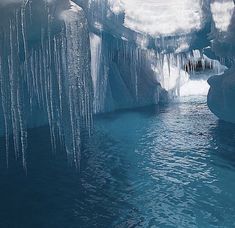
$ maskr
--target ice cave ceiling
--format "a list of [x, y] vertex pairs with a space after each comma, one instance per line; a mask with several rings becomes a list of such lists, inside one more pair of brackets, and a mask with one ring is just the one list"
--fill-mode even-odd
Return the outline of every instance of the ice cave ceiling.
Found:
[[216, 28], [222, 31], [226, 31], [231, 21], [234, 7], [234, 0], [198, 0], [194, 1], [186, 0], [171, 0], [167, 1], [157, 0], [148, 0], [144, 1], [138, 0], [109, 0], [111, 10], [116, 14], [125, 13], [124, 25], [129, 28], [136, 31], [154, 36], [167, 36], [179, 34], [186, 34], [191, 32], [200, 30], [206, 22], [212, 15]]
[[[120, 1], [120, 7], [125, 13], [125, 19], [124, 24], [126, 27], [144, 34], [149, 34], [154, 37], [161, 36], [171, 36], [177, 34], [186, 34], [201, 28], [203, 23], [203, 11], [201, 5], [201, 1], [177, 0], [161, 1], [163, 0], [150, 0], [146, 1], [136, 0], [131, 0], [127, 1]], [[115, 13], [117, 7], [117, 3], [114, 3], [115, 7], [113, 9]]]

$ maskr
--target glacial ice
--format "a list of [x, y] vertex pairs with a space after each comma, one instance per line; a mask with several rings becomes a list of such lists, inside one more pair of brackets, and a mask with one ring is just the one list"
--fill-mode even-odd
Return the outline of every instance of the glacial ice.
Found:
[[[233, 17], [234, 7], [234, 0], [196, 1], [168, 1], [166, 2], [154, 0], [143, 1], [121, 0], [117, 1], [109, 0], [104, 4], [98, 1], [91, 1], [87, 9], [90, 13], [88, 19], [95, 35], [99, 43], [95, 52], [95, 56], [96, 60], [91, 62], [102, 63], [106, 69], [105, 73], [99, 73], [100, 69], [93, 71], [94, 85], [96, 92], [98, 87], [102, 88], [95, 98], [95, 103], [99, 105], [103, 104], [97, 112], [104, 111], [117, 108], [139, 106], [146, 104], [147, 99], [152, 103], [156, 103], [167, 100], [167, 97], [198, 95], [204, 95], [208, 94], [209, 86], [206, 81], [210, 77], [216, 74], [218, 78], [223, 78], [222, 74], [226, 71], [227, 67], [230, 68], [234, 60], [233, 49], [234, 34], [228, 31], [234, 27], [231, 22]], [[146, 76], [142, 73], [138, 76], [139, 68], [144, 69], [139, 63], [140, 54], [137, 55], [134, 61], [138, 65], [130, 65], [128, 54], [125, 58], [125, 63], [121, 64], [117, 56], [110, 65], [110, 56], [113, 57], [113, 53], [117, 45], [120, 52], [127, 45], [130, 52], [131, 46], [135, 48], [138, 53], [145, 53], [145, 65], [148, 75], [152, 75], [150, 79], [158, 89], [151, 93], [149, 97], [155, 97], [154, 101], [144, 96], [145, 103], [138, 98], [143, 97], [140, 91], [138, 83], [139, 81], [142, 87], [146, 80]], [[122, 79], [122, 83], [116, 83], [115, 89], [109, 87], [109, 79], [115, 74], [116, 80], [123, 77], [120, 68], [128, 67], [136, 77], [132, 77], [127, 80]], [[130, 93], [136, 96], [136, 102], [127, 102]], [[110, 39], [119, 41], [108, 46], [101, 43], [110, 43]], [[125, 104], [120, 96], [120, 90], [126, 97]], [[93, 11], [101, 6], [101, 14]], [[109, 61], [103, 61], [105, 55], [108, 55]], [[129, 86], [133, 83], [136, 84], [133, 88]], [[119, 104], [115, 101], [114, 97], [117, 97]], [[100, 77], [104, 77], [102, 80], [96, 80]], [[137, 89], [134, 94], [134, 87]], [[108, 104], [109, 108], [104, 106]], [[201, 50], [195, 51], [196, 48]], [[118, 45], [122, 43], [126, 45]]]
[[235, 12], [234, 1], [230, 0], [225, 1], [216, 1], [212, 3], [212, 10], [214, 23], [215, 25], [212, 31], [213, 37], [212, 48], [216, 55], [218, 56], [231, 67], [221, 76], [215, 76], [211, 77], [208, 81], [210, 85], [210, 89], [208, 95], [208, 105], [212, 112], [216, 115], [221, 119], [226, 121], [235, 123], [235, 107], [234, 103], [235, 95], [235, 66], [234, 68], [235, 60], [235, 47], [234, 43], [235, 37], [235, 32], [234, 28], [235, 20]]
[[[203, 22], [202, 18], [203, 14], [201, 6], [201, 1], [199, 0], [192, 1], [188, 0], [170, 0], [166, 1], [158, 0], [148, 0], [144, 1], [140, 0], [128, 0], [130, 1], [120, 0], [120, 8], [123, 8], [125, 15], [124, 26], [140, 33], [149, 34], [154, 37], [161, 36], [181, 35], [186, 34], [201, 29]], [[118, 7], [113, 7], [115, 10]]]
[[235, 97], [235, 79], [234, 75], [235, 71], [235, 67], [233, 66], [230, 70], [226, 71], [224, 75], [219, 77], [215, 76], [211, 77], [208, 81], [210, 85], [210, 91], [208, 95], [208, 105], [212, 112], [216, 114], [219, 118], [226, 121], [235, 123], [235, 105], [234, 101]]
[[5, 6], [11, 4], [21, 3], [24, 1], [22, 0], [1, 0], [0, 2], [0, 6]]
[[234, 2], [233, 0], [230, 0], [226, 1], [215, 1], [211, 3], [211, 9], [212, 15], [215, 25], [216, 29], [223, 32], [226, 32], [230, 24], [232, 17], [234, 9]]
[[209, 77], [210, 91], [208, 97], [208, 105], [213, 112], [222, 119], [233, 122], [235, 114], [232, 102], [233, 98], [235, 48], [234, 17], [234, 2], [230, 0], [198, 0], [194, 1], [186, 0], [171, 0], [167, 1], [153, 0], [76, 0], [72, 1], [66, 0], [12, 0], [8, 1], [2, 0], [0, 4], [1, 19], [0, 24], [1, 29], [0, 38], [1, 43], [0, 50], [0, 134], [6, 136], [6, 159], [8, 164], [9, 138], [13, 138], [16, 158], [21, 159], [25, 170], [27, 165], [27, 129], [33, 127], [49, 124], [52, 146], [55, 151], [58, 140], [65, 145], [69, 162], [79, 168], [81, 139], [84, 132], [90, 134], [92, 126], [92, 115], [124, 108], [130, 108], [161, 103], [178, 96], [203, 95], [207, 94], [209, 86], [206, 82]]
[[90, 130], [92, 123], [92, 99], [93, 95], [92, 90], [90, 67], [90, 55], [88, 25], [84, 14], [81, 8], [71, 1], [63, 1], [57, 2], [57, 8], [52, 2], [36, 1], [26, 1], [23, 5], [0, 9], [3, 13], [3, 20], [2, 27], [3, 32], [0, 36], [1, 43], [0, 62], [0, 96], [2, 120], [4, 124], [4, 132], [6, 139], [6, 159], [8, 164], [9, 140], [10, 135], [13, 135], [14, 145], [16, 153], [16, 159], [21, 159], [25, 170], [27, 166], [27, 128], [49, 124], [50, 128], [52, 147], [56, 149], [56, 141], [61, 140], [65, 145], [67, 152], [69, 162], [74, 166], [79, 167], [81, 130], [84, 129]]

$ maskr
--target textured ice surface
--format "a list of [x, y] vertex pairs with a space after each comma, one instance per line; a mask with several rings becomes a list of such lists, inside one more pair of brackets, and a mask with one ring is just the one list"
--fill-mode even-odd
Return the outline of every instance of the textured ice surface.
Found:
[[133, 30], [149, 34], [153, 36], [164, 36], [178, 34], [186, 34], [193, 31], [201, 29], [203, 14], [202, 16], [201, 0], [190, 1], [192, 0], [170, 0], [166, 1], [158, 0], [148, 0], [144, 1], [140, 0], [127, 0], [129, 1], [122, 0], [120, 3], [125, 13], [125, 26]]
[[212, 112], [218, 116], [221, 119], [226, 121], [235, 123], [235, 101], [234, 103], [235, 97], [235, 67], [233, 67], [222, 76], [215, 76], [209, 79], [208, 81], [210, 85], [210, 90], [208, 96], [208, 105]]
[[49, 5], [43, 1], [35, 1], [31, 2], [27, 1], [22, 7], [11, 8], [7, 11], [1, 10], [3, 19], [2, 28], [3, 33], [0, 34], [1, 45], [0, 60], [0, 93], [1, 113], [0, 117], [6, 139], [6, 150], [7, 152], [6, 159], [8, 163], [8, 154], [9, 140], [12, 134], [16, 153], [16, 158], [22, 158], [23, 165], [26, 169], [27, 133], [28, 128], [48, 123], [50, 128], [52, 146], [55, 150], [58, 141], [64, 142], [67, 152], [69, 162], [78, 167], [80, 158], [80, 133], [82, 129], [90, 129], [93, 110], [92, 109], [92, 85], [90, 69], [90, 52], [88, 26], [85, 16], [81, 8], [71, 1], [58, 1], [56, 11], [53, 4]]
[[[0, 1], [1, 7], [7, 7], [9, 11], [2, 10], [0, 25], [4, 32], [0, 34], [1, 44], [0, 63], [1, 123], [0, 132], [5, 131], [7, 152], [10, 134], [12, 134], [17, 156], [22, 157], [24, 166], [26, 166], [25, 153], [27, 145], [27, 128], [49, 123], [53, 147], [58, 136], [65, 144], [70, 162], [79, 165], [81, 129], [85, 128], [89, 131], [92, 123], [93, 107], [95, 113], [105, 112], [123, 108], [130, 108], [164, 102], [175, 96], [205, 95], [208, 88], [206, 81], [209, 76], [220, 74], [225, 70], [216, 59], [221, 59], [226, 66], [231, 67], [234, 63], [235, 52], [234, 5], [233, 1], [225, 0], [208, 1], [172, 0], [167, 1], [153, 0], [144, 1], [140, 0], [108, 0], [70, 1], [66, 0], [44, 1], [25, 1], [22, 7], [8, 8], [5, 3], [14, 3], [11, 1]], [[223, 76], [214, 77], [209, 81], [211, 86], [208, 101], [209, 106], [214, 113], [223, 119], [234, 122], [233, 118], [234, 114], [232, 107], [234, 67]], [[84, 7], [85, 12], [74, 2], [78, 2]], [[92, 91], [92, 82], [94, 89], [94, 97]], [[206, 57], [205, 52], [209, 55], [211, 59]], [[21, 1], [14, 0], [15, 4]], [[192, 51], [197, 48], [201, 50]]]
[[231, 68], [221, 76], [215, 76], [209, 79], [210, 88], [208, 96], [208, 105], [212, 112], [217, 115], [220, 119], [231, 122], [235, 122], [235, 107], [234, 103], [235, 95], [235, 69], [234, 65], [235, 61], [235, 47], [234, 43], [235, 37], [235, 31], [234, 27], [235, 21], [235, 17], [234, 2], [229, 0], [225, 1], [214, 1], [211, 5], [215, 27], [212, 31], [213, 37], [212, 49], [216, 54], [216, 55], [221, 57], [222, 61], [225, 61]]
[[21, 3], [24, 1], [22, 0], [1, 0], [0, 2], [0, 6], [4, 6], [10, 4], [17, 3]]

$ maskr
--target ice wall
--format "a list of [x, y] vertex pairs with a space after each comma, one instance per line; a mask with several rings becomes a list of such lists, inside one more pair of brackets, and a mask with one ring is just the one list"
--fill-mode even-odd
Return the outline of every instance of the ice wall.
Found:
[[235, 123], [235, 105], [234, 101], [235, 97], [235, 47], [234, 43], [235, 39], [235, 14], [234, 1], [230, 0], [225, 1], [218, 1], [218, 0], [211, 3], [212, 10], [214, 22], [214, 26], [212, 30], [213, 43], [212, 47], [217, 56], [218, 56], [231, 68], [220, 77], [216, 76], [209, 79], [210, 89], [208, 96], [208, 105], [212, 112], [216, 115], [221, 119], [226, 121]]
[[233, 0], [217, 0], [211, 1], [203, 0], [191, 1], [187, 0], [169, 1], [148, 0], [143, 2], [139, 0], [116, 1], [110, 0], [105, 1], [94, 0], [86, 2], [79, 1], [85, 9], [89, 19], [89, 23], [92, 33], [91, 37], [92, 51], [92, 73], [95, 92], [95, 112], [101, 112], [128, 107], [133, 107], [162, 102], [176, 96], [207, 95], [209, 87], [206, 81], [210, 76], [223, 74], [225, 70], [233, 65], [233, 37], [227, 31], [231, 26], [234, 4]]
[[94, 103], [95, 111], [96, 113], [110, 111], [118, 109], [149, 105], [158, 103], [160, 99], [160, 95], [163, 91], [157, 79], [154, 71], [152, 68], [152, 63], [155, 62], [154, 53], [147, 50], [140, 49], [133, 43], [129, 43], [126, 41], [121, 39], [117, 39], [111, 35], [105, 34], [99, 36], [92, 34], [91, 37], [91, 45], [93, 49], [92, 64], [92, 71], [95, 95]]
[[49, 124], [50, 128], [52, 146], [55, 150], [59, 140], [66, 148], [69, 162], [79, 168], [81, 131], [85, 129], [89, 132], [92, 122], [92, 101], [93, 97], [90, 67], [90, 55], [88, 25], [84, 14], [81, 8], [74, 3], [66, 0], [50, 1], [40, 1], [25, 1], [19, 5], [11, 4], [0, 9], [1, 13], [0, 34], [1, 45], [0, 52], [0, 100], [1, 126], [4, 125], [3, 129], [6, 140], [6, 160], [8, 165], [9, 149], [9, 139], [13, 137], [16, 159], [21, 159], [25, 170], [27, 166], [27, 129], [31, 127], [47, 124]]
[[[66, 0], [13, 0], [0, 2], [0, 39], [1, 43], [0, 54], [0, 133], [6, 136], [6, 158], [8, 162], [9, 140], [13, 136], [16, 158], [21, 160], [26, 169], [27, 135], [27, 129], [49, 123], [52, 145], [55, 150], [59, 139], [65, 145], [70, 163], [79, 167], [81, 137], [83, 131], [90, 132], [93, 112], [98, 113], [122, 109], [161, 103], [176, 96], [185, 95], [205, 95], [208, 89], [205, 83], [208, 78], [213, 75], [221, 75], [226, 69], [221, 63], [231, 69], [222, 76], [214, 77], [209, 80], [211, 87], [208, 99], [208, 104], [212, 111], [222, 119], [234, 122], [231, 114], [235, 112], [231, 102], [233, 97], [234, 53], [234, 4], [232, 0], [218, 0], [214, 1], [202, 0], [172, 0], [166, 1], [154, 0], [139, 1], [125, 0], [76, 0], [72, 1]], [[83, 11], [77, 4], [83, 7]]]
[[[188, 0], [180, 1], [154, 1], [150, 0], [144, 1], [121, 0], [117, 1], [109, 0], [105, 1], [97, 0], [92, 0], [88, 1], [78, 1], [84, 7], [88, 19], [91, 33], [92, 74], [95, 93], [94, 100], [95, 113], [109, 111], [122, 108], [129, 108], [153, 104], [166, 101], [173, 97], [180, 95], [181, 87], [190, 80], [190, 76], [195, 70], [198, 64], [196, 60], [187, 68], [188, 63], [194, 54], [193, 50], [199, 47], [200, 59], [204, 60], [204, 49], [210, 45], [207, 35], [210, 31], [210, 25], [211, 17], [209, 1], [205, 1], [198, 0], [193, 2]], [[206, 85], [205, 77], [204, 81]]]

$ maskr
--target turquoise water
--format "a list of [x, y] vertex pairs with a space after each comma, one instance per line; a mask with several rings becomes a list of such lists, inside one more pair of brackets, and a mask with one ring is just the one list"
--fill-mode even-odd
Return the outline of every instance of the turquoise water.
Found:
[[55, 155], [49, 153], [48, 130], [43, 128], [31, 132], [31, 153], [28, 173], [27, 177], [14, 171], [9, 171], [0, 176], [1, 185], [0, 194], [1, 199], [0, 212], [0, 227], [125, 227], [235, 227], [235, 127], [230, 124], [219, 122], [213, 114], [207, 109], [205, 96], [198, 98], [185, 98], [163, 107], [150, 107], [107, 114], [96, 117], [94, 133], [84, 146], [81, 173], [77, 174], [67, 166], [62, 152]]

